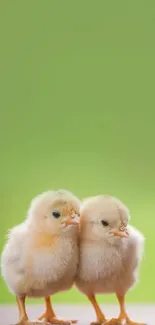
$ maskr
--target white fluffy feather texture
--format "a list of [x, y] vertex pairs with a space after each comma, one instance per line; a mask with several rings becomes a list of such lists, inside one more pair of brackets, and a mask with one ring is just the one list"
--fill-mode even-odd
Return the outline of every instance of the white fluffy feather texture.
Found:
[[[51, 246], [35, 247], [34, 236], [37, 230], [36, 217], [40, 217], [46, 210], [53, 200], [55, 198], [60, 198], [68, 202], [77, 209], [79, 209], [79, 200], [72, 194], [66, 191], [59, 191], [58, 193], [50, 192], [45, 193], [33, 200], [28, 213], [28, 217], [25, 222], [13, 228], [9, 233], [8, 240], [4, 248], [1, 258], [1, 262], [2, 274], [10, 290], [16, 295], [23, 295], [35, 297], [43, 297], [61, 290], [69, 289], [72, 285], [76, 274], [78, 259], [78, 230], [76, 226], [70, 226], [60, 230], [61, 231], [55, 242]], [[49, 235], [49, 226], [46, 233]], [[46, 231], [44, 227], [42, 231]], [[32, 226], [34, 222], [35, 227]]]
[[[129, 235], [129, 238], [119, 238], [109, 237], [106, 233], [101, 236], [102, 230], [100, 223], [100, 219], [107, 217], [106, 220], [115, 222], [115, 216], [118, 223], [118, 218], [117, 209], [115, 212], [113, 202], [108, 199], [109, 209], [106, 200], [103, 202], [103, 206], [99, 205], [100, 198], [90, 198], [82, 207], [81, 231], [80, 240], [80, 262], [76, 281], [76, 285], [80, 291], [87, 295], [102, 293], [114, 293], [125, 294], [136, 282], [138, 278], [138, 271], [143, 254], [144, 242], [144, 238], [142, 234], [132, 226], [127, 227]], [[95, 210], [96, 214], [95, 224], [89, 224], [89, 213], [91, 222], [93, 221], [92, 217], [95, 216]], [[126, 218], [127, 208], [126, 208], [122, 211], [122, 218]], [[117, 204], [121, 203], [117, 200]], [[107, 213], [111, 210], [111, 214]], [[123, 211], [126, 213], [123, 216]], [[102, 211], [103, 215], [99, 213]], [[116, 203], [116, 200], [112, 201]]]
[[63, 190], [53, 191], [48, 191], [41, 194], [35, 197], [31, 202], [30, 207], [28, 211], [27, 218], [31, 219], [36, 217], [36, 219], [43, 215], [48, 209], [51, 204], [52, 201], [60, 201], [58, 200], [72, 202], [73, 206], [76, 205], [79, 210], [80, 200], [70, 192], [62, 189]]

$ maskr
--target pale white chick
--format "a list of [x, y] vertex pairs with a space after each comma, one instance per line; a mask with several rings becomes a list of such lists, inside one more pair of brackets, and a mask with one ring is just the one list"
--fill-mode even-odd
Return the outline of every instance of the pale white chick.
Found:
[[[80, 220], [80, 262], [76, 280], [76, 285], [79, 290], [86, 295], [94, 307], [98, 321], [92, 324], [121, 325], [127, 324], [130, 325], [140, 325], [140, 323], [136, 323], [131, 321], [128, 316], [125, 309], [125, 296], [127, 292], [135, 283], [138, 278], [138, 271], [143, 253], [144, 236], [137, 230], [128, 224], [130, 218], [128, 209], [121, 201], [113, 197], [100, 195], [101, 196], [92, 197], [84, 200], [81, 207]], [[94, 296], [102, 293], [106, 294], [115, 293], [117, 296], [120, 307], [120, 316], [116, 319], [112, 319], [108, 321], [102, 312]]]
[[49, 191], [42, 194], [33, 199], [25, 221], [21, 224], [10, 230], [7, 243], [3, 250], [1, 264], [2, 274], [10, 291], [16, 296], [19, 312], [20, 319], [18, 324], [30, 324], [26, 311], [25, 302], [25, 297], [44, 297], [46, 306], [45, 313], [39, 319], [45, 319], [45, 321], [56, 324], [70, 324], [71, 321], [67, 321], [57, 318], [52, 308], [50, 300], [50, 296], [57, 292], [67, 290], [71, 288], [74, 282], [77, 270], [78, 262], [78, 244], [80, 200], [70, 192], [62, 189], [57, 191]]

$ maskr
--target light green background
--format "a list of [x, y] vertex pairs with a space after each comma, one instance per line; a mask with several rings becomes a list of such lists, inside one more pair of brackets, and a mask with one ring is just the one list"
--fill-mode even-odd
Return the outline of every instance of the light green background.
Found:
[[[112, 194], [122, 199], [130, 207], [133, 225], [137, 226], [147, 237], [145, 257], [142, 265], [139, 285], [128, 294], [128, 301], [137, 302], [155, 302], [155, 253], [155, 216], [155, 109], [155, 2], [138, 0], [130, 1], [84, 1], [35, 0], [19, 1], [11, 1], [2, 1], [0, 5], [0, 31], [1, 35], [0, 54], [0, 150], [1, 154], [0, 193], [1, 208], [0, 223], [0, 249], [4, 246], [6, 230], [24, 219], [31, 198], [43, 191], [51, 188], [68, 188], [81, 197], [103, 193]], [[86, 298], [76, 291], [72, 291], [54, 296], [54, 302], [87, 302]], [[0, 302], [15, 302], [13, 297], [8, 291], [2, 279], [0, 279]], [[100, 297], [100, 301], [108, 302], [115, 301], [112, 296]]]

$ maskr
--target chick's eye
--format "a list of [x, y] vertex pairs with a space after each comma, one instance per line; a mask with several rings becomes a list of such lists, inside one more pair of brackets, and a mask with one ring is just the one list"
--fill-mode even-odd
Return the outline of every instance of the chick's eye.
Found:
[[55, 218], [59, 218], [60, 217], [60, 213], [55, 211], [55, 212], [52, 213], [52, 214]]
[[109, 224], [107, 221], [103, 220], [101, 222], [103, 226], [107, 227]]

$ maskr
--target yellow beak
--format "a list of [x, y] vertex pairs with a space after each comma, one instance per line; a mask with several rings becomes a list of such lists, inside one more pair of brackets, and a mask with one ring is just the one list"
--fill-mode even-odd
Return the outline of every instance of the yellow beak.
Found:
[[123, 231], [117, 231], [113, 233], [114, 235], [115, 236], [128, 238], [129, 236], [128, 232], [127, 231], [127, 230]]
[[66, 217], [68, 218], [64, 218], [61, 222], [63, 224], [67, 226], [70, 225], [78, 225], [79, 223], [79, 218], [77, 217]]

